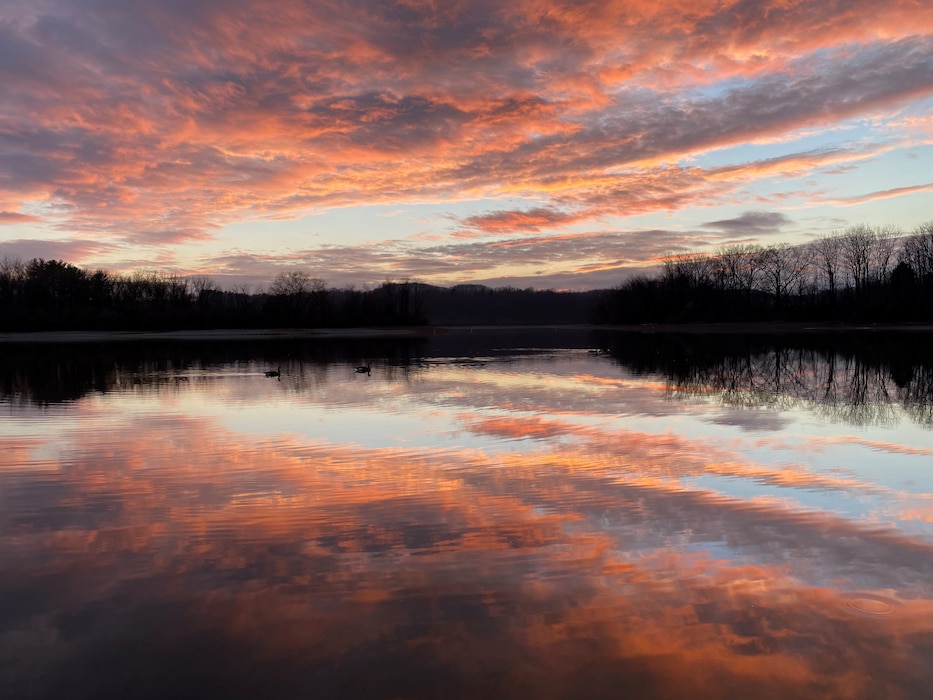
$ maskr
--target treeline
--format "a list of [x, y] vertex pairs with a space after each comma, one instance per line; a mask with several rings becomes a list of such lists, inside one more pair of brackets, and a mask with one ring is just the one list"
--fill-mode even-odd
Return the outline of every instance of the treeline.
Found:
[[281, 273], [265, 291], [251, 293], [246, 286], [223, 291], [208, 276], [185, 277], [154, 272], [120, 275], [98, 270], [92, 272], [62, 261], [35, 259], [27, 262], [6, 261], [0, 265], [0, 328], [11, 331], [96, 329], [145, 330], [211, 328], [316, 327], [330, 325], [416, 325], [424, 321], [418, 284], [389, 282], [370, 290], [328, 289], [323, 281], [302, 272]]
[[447, 289], [411, 281], [388, 281], [371, 289], [329, 288], [323, 280], [302, 272], [283, 272], [274, 279], [267, 290], [252, 293], [244, 286], [224, 291], [206, 276], [185, 277], [154, 272], [120, 275], [99, 270], [92, 272], [63, 261], [36, 259], [26, 262], [0, 261], [0, 331], [65, 330], [155, 330], [205, 328], [268, 328], [445, 325], [550, 324], [591, 321], [601, 292], [565, 293], [506, 287], [494, 289], [480, 285], [460, 285]]
[[864, 322], [927, 320], [933, 318], [933, 222], [928, 222], [905, 236], [897, 227], [854, 226], [803, 245], [736, 245], [724, 247], [714, 254], [692, 254], [672, 256], [665, 261], [660, 276], [640, 276], [629, 280], [605, 294], [597, 314], [601, 322], [621, 324], [744, 321], [817, 321]]
[[155, 272], [126, 275], [86, 270], [59, 260], [0, 261], [0, 331], [89, 329], [142, 330], [201, 328], [257, 328], [449, 325], [499, 325], [597, 323], [619, 324], [768, 321], [887, 322], [933, 320], [933, 225], [930, 221], [906, 236], [895, 227], [854, 226], [803, 245], [732, 245], [711, 254], [687, 254], [667, 257], [659, 275], [633, 277], [612, 290], [572, 292], [463, 285], [446, 288], [409, 281], [388, 281], [371, 289], [331, 288], [323, 280], [299, 271], [280, 273], [266, 290], [251, 292], [246, 285], [223, 291], [207, 276], [185, 277]]
[[596, 309], [604, 291], [568, 292], [509, 287], [492, 288], [482, 285], [465, 284], [447, 288], [425, 286], [423, 293], [423, 306], [426, 317], [435, 325], [538, 325], [588, 323], [596, 321]]

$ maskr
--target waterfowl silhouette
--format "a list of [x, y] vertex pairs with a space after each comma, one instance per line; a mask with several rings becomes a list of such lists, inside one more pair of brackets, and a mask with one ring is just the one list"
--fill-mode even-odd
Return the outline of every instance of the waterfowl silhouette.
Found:
[[280, 366], [275, 370], [269, 370], [265, 372], [265, 376], [268, 377], [280, 377], [281, 375], [281, 368]]
[[364, 373], [371, 374], [371, 364], [369, 361], [366, 366], [358, 366], [355, 371], [358, 373]]

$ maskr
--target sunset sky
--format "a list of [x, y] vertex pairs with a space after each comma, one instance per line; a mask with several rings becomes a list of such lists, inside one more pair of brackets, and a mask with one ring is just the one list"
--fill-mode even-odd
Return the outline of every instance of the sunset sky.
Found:
[[40, 257], [123, 273], [141, 269], [210, 276], [222, 287], [243, 283], [258, 291], [280, 271], [303, 270], [337, 288], [407, 278], [447, 285], [463, 282], [570, 289], [611, 286], [669, 253], [715, 250], [726, 243], [797, 243], [859, 223], [912, 228], [933, 218], [933, 4], [928, 0], [606, 0], [600, 1], [502, 0], [152, 0], [0, 0], [0, 260]]

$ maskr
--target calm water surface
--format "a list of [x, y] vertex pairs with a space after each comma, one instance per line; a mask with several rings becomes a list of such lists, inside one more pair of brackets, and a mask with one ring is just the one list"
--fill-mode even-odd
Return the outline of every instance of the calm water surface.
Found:
[[[895, 361], [889, 348], [742, 341], [727, 349], [670, 338], [523, 338], [462, 336], [405, 348], [273, 346], [266, 347], [106, 349], [5, 348], [0, 401], [0, 698], [174, 697], [271, 698], [740, 698], [927, 698], [933, 681], [933, 367], [922, 351]], [[281, 364], [280, 379], [263, 375]], [[371, 373], [354, 371], [371, 360]]]

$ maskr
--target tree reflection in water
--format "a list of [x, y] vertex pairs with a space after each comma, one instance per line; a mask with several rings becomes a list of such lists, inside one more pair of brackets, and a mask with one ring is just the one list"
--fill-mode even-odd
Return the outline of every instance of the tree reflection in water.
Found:
[[712, 395], [730, 407], [768, 407], [783, 410], [802, 407], [812, 408], [825, 418], [855, 425], [882, 425], [896, 423], [898, 407], [920, 426], [933, 427], [933, 357], [923, 351], [927, 337], [901, 334], [840, 335], [803, 335], [790, 338], [770, 336], [706, 336], [626, 335], [615, 339], [611, 354], [624, 366], [639, 374], [657, 374], [666, 378], [671, 396]]
[[855, 425], [882, 425], [896, 422], [898, 408], [919, 425], [933, 428], [933, 356], [923, 350], [928, 344], [928, 335], [901, 333], [804, 334], [793, 336], [759, 335], [703, 335], [591, 332], [573, 331], [525, 332], [492, 331], [410, 339], [339, 339], [315, 341], [165, 342], [150, 343], [0, 345], [0, 398], [42, 405], [75, 400], [91, 392], [117, 391], [144, 384], [166, 390], [179, 381], [192, 381], [191, 371], [240, 363], [246, 372], [265, 363], [279, 365], [305, 378], [305, 388], [323, 380], [327, 366], [359, 362], [360, 358], [378, 357], [387, 370], [399, 376], [415, 371], [430, 358], [503, 354], [506, 347], [609, 347], [608, 355], [634, 374], [660, 375], [666, 379], [671, 397], [714, 396], [732, 408], [811, 408], [825, 418]]

